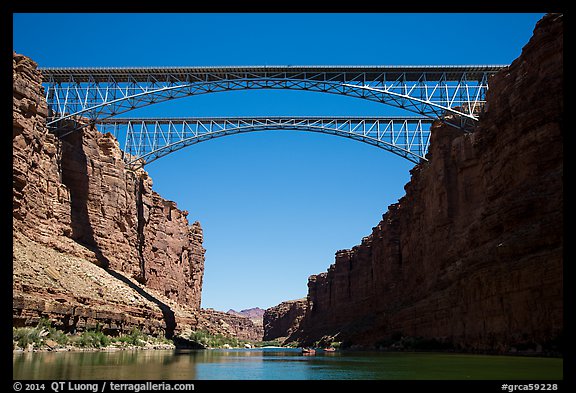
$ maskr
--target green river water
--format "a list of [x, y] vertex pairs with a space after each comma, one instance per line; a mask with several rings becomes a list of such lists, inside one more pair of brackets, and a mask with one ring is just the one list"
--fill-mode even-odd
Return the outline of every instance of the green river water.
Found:
[[316, 356], [303, 356], [298, 349], [269, 349], [181, 351], [171, 350], [131, 351], [13, 353], [13, 379], [18, 380], [218, 380], [326, 380], [334, 379], [375, 380], [557, 380], [563, 379], [563, 360], [559, 358], [549, 358], [510, 356], [497, 356], [443, 353], [411, 353], [351, 352], [345, 351], [332, 353], [318, 352]]

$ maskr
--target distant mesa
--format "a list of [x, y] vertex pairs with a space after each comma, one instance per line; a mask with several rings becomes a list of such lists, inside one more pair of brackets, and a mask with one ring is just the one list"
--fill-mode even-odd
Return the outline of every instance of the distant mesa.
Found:
[[229, 314], [245, 317], [251, 320], [255, 325], [262, 326], [263, 324], [263, 318], [265, 310], [257, 307], [246, 309], [239, 311], [232, 309], [230, 309], [226, 312]]

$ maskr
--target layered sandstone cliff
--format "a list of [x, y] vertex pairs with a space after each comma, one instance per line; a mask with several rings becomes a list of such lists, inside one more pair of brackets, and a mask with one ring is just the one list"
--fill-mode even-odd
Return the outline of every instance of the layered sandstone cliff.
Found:
[[[41, 316], [50, 316], [68, 330], [99, 324], [113, 330], [122, 330], [138, 324], [152, 332], [162, 328], [170, 335], [176, 326], [174, 304], [181, 308], [182, 322], [196, 323], [194, 313], [199, 311], [204, 263], [204, 250], [202, 246], [202, 230], [198, 222], [189, 225], [186, 211], [179, 210], [174, 202], [165, 200], [152, 190], [152, 181], [144, 170], [130, 171], [124, 165], [117, 142], [110, 134], [104, 135], [93, 128], [85, 128], [58, 139], [46, 129], [47, 108], [41, 84], [41, 75], [33, 61], [21, 55], [13, 54], [13, 262], [14, 321], [16, 325], [32, 323]], [[85, 262], [92, 262], [104, 269], [96, 270], [105, 275], [97, 278]], [[120, 286], [127, 296], [121, 295], [110, 286], [109, 277]], [[83, 272], [93, 278], [86, 281]], [[65, 265], [73, 262], [75, 267]]]
[[263, 334], [263, 329], [261, 324], [257, 324], [251, 319], [245, 316], [233, 314], [228, 312], [224, 312], [211, 309], [202, 309], [201, 314], [202, 319], [201, 324], [208, 330], [214, 334], [221, 334], [225, 336], [238, 338], [238, 339], [258, 342], [262, 340]]
[[301, 321], [305, 314], [307, 305], [307, 298], [283, 302], [276, 306], [266, 309], [263, 316], [264, 330], [264, 341], [279, 339], [283, 340], [288, 337], [298, 329]]
[[467, 134], [438, 123], [433, 126], [428, 162], [417, 165], [411, 172], [411, 180], [405, 187], [406, 195], [388, 209], [382, 220], [357, 247], [337, 252], [334, 264], [324, 273], [309, 277], [308, 309], [298, 331], [292, 334], [291, 338], [307, 345], [321, 339], [340, 341], [347, 345], [388, 346], [404, 337], [420, 338], [426, 342], [468, 350], [505, 352], [523, 349], [542, 351], [558, 349], [563, 326], [562, 268], [563, 254], [563, 149], [562, 142], [563, 102], [563, 19], [561, 15], [547, 15], [537, 24], [533, 36], [518, 59], [491, 79], [485, 110], [475, 131]]
[[171, 301], [159, 293], [118, 272], [101, 268], [84, 258], [65, 253], [30, 239], [22, 233], [15, 232], [13, 236], [13, 323], [14, 327], [27, 326], [34, 326], [43, 318], [49, 319], [54, 326], [68, 332], [74, 332], [97, 328], [110, 335], [117, 335], [130, 332], [134, 327], [153, 336], [172, 335], [199, 325], [201, 318], [198, 311]]

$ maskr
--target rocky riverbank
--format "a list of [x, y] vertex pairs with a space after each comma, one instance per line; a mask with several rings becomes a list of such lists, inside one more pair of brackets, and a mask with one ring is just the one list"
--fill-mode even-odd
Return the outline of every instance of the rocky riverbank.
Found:
[[112, 336], [103, 332], [100, 326], [95, 329], [85, 330], [80, 332], [66, 333], [54, 327], [50, 319], [41, 319], [35, 327], [13, 327], [13, 352], [49, 352], [143, 350], [198, 349], [205, 349], [222, 348], [226, 349], [237, 348], [252, 348], [266, 346], [271, 342], [262, 342], [260, 336], [251, 341], [244, 335], [228, 331], [221, 333], [214, 333], [215, 329], [206, 330], [206, 324], [196, 330], [187, 329], [170, 339], [160, 336], [147, 335], [137, 328], [133, 328], [130, 333]]

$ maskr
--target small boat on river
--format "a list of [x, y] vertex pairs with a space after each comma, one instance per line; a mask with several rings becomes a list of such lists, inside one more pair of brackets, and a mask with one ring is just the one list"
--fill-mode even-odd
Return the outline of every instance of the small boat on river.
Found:
[[302, 348], [302, 354], [305, 355], [315, 355], [316, 353], [315, 349], [311, 348]]

